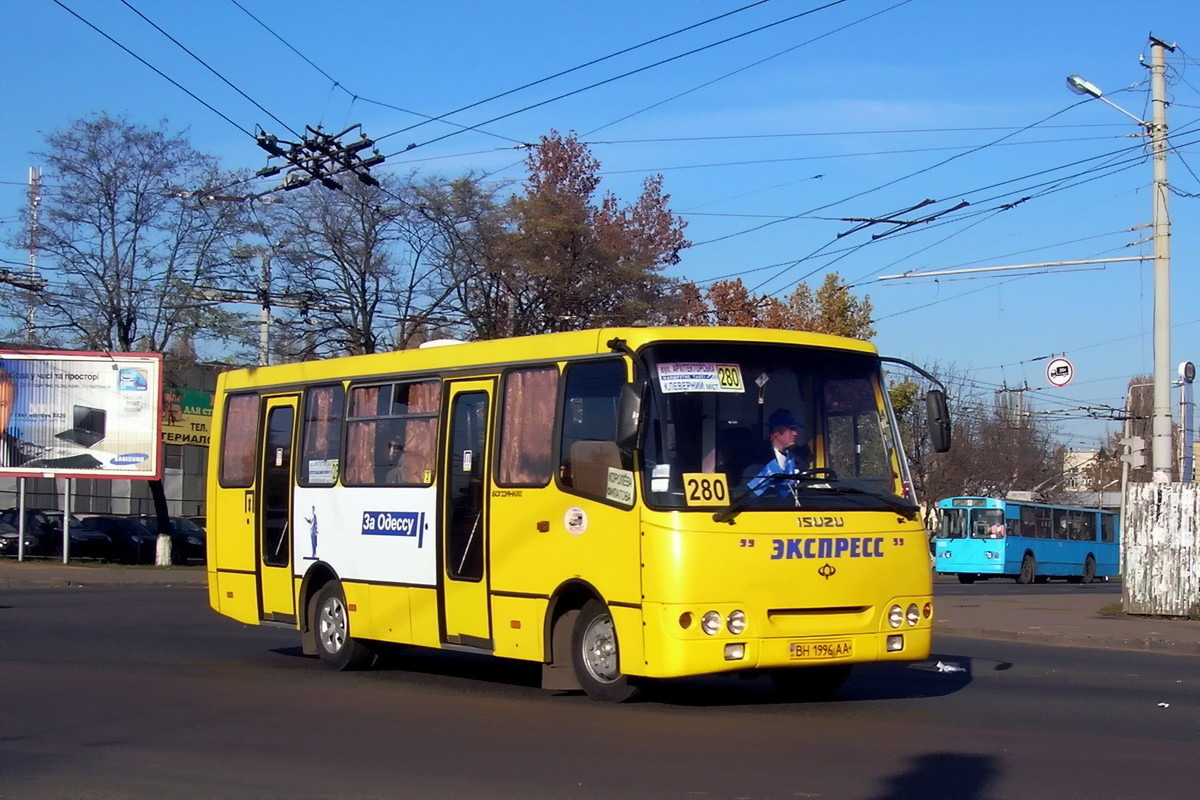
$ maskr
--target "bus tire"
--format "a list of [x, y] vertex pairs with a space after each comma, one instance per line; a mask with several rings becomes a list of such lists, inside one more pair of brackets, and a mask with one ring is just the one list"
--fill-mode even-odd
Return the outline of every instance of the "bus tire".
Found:
[[1094, 581], [1096, 572], [1096, 563], [1092, 555], [1088, 555], [1085, 561], [1080, 582], [1084, 584], [1090, 584]]
[[332, 579], [320, 589], [313, 602], [310, 624], [316, 639], [318, 656], [325, 665], [337, 671], [356, 670], [367, 666], [373, 658], [373, 652], [365, 645], [351, 636], [348, 609], [340, 583]]
[[1021, 563], [1020, 572], [1016, 578], [1016, 582], [1022, 584], [1032, 584], [1036, 578], [1036, 561], [1034, 557], [1031, 553], [1026, 553], [1023, 558]]
[[959, 573], [957, 576], [959, 584], [973, 584], [976, 580], [976, 576], [972, 574]]
[[615, 628], [610, 611], [603, 603], [593, 599], [585, 603], [575, 621], [572, 637], [572, 661], [577, 680], [587, 695], [596, 701], [617, 703], [626, 701], [637, 695], [638, 689], [620, 669], [620, 657]]
[[832, 664], [821, 666], [772, 670], [770, 676], [778, 688], [791, 699], [804, 701], [821, 700], [826, 699], [836, 692], [844, 683], [851, 673], [852, 665], [846, 664]]

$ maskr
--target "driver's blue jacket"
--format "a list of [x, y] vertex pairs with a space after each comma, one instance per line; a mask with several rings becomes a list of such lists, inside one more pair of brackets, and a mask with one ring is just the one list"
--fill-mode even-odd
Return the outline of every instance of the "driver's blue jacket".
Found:
[[747, 488], [759, 496], [770, 490], [783, 498], [790, 496], [789, 482], [780, 480], [766, 480], [765, 477], [774, 475], [791, 474], [797, 472], [793, 453], [789, 450], [784, 453], [784, 465], [781, 467], [775, 458], [770, 459], [754, 477], [747, 483]]

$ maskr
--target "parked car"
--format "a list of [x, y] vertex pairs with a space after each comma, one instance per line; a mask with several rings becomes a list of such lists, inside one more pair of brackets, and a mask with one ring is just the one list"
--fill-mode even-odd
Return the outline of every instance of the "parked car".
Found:
[[91, 516], [83, 519], [80, 529], [105, 534], [112, 540], [108, 558], [125, 563], [154, 563], [157, 544], [157, 535], [153, 533], [136, 519], [125, 517], [99, 516]]
[[[62, 556], [62, 528], [63, 512], [56, 509], [37, 509], [25, 508], [25, 527], [27, 536], [26, 555]], [[111, 539], [104, 533], [83, 528], [81, 520], [72, 513], [70, 528], [70, 547], [69, 556], [73, 558], [108, 558], [111, 548]], [[14, 534], [12, 544], [14, 555], [16, 542], [15, 533], [18, 529], [19, 511], [16, 507], [0, 511], [0, 529]], [[30, 535], [35, 542], [31, 552]]]
[[[8, 524], [0, 523], [0, 556], [10, 556], [16, 558], [19, 554], [19, 532]], [[25, 534], [25, 546], [24, 555], [27, 556], [43, 554], [46, 546], [41, 535], [28, 530]]]
[[[169, 517], [171, 543], [172, 541], [172, 562], [176, 564], [186, 564], [193, 559], [205, 564], [206, 554], [206, 531], [189, 518], [177, 517]], [[159, 530], [157, 516], [142, 515], [135, 518], [151, 532], [157, 534]]]

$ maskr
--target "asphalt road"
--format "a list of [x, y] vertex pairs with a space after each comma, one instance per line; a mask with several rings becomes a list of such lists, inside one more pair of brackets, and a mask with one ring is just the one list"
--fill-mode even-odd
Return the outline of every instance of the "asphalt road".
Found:
[[[294, 632], [244, 626], [210, 612], [202, 588], [12, 589], [0, 599], [0, 798], [104, 798], [759, 798], [980, 799], [1025, 798], [1193, 798], [1200, 731], [1200, 658], [938, 637], [936, 657], [916, 666], [863, 666], [831, 702], [788, 703], [764, 680], [702, 679], [657, 688], [644, 702], [610, 707], [577, 695], [551, 695], [537, 688], [537, 670], [526, 665], [445, 653], [402, 650], [373, 672], [333, 674], [299, 653]], [[937, 661], [963, 671], [939, 672]]]

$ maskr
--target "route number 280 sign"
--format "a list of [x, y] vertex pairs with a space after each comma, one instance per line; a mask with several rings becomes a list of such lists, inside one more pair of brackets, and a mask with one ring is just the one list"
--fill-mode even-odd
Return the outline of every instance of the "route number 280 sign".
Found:
[[702, 505], [726, 505], [729, 501], [729, 490], [726, 476], [722, 473], [684, 473], [682, 476], [684, 484], [686, 504], [690, 506]]

